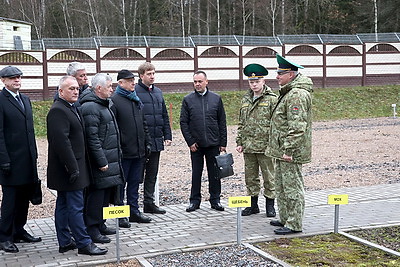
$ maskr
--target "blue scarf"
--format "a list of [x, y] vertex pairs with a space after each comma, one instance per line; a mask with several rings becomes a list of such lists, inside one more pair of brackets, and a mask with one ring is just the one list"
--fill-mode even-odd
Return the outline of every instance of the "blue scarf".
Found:
[[137, 95], [135, 91], [129, 91], [123, 88], [118, 85], [116, 89], [116, 94], [117, 94], [129, 99], [130, 100], [136, 102], [139, 106], [140, 109], [143, 105], [142, 101], [140, 99]]

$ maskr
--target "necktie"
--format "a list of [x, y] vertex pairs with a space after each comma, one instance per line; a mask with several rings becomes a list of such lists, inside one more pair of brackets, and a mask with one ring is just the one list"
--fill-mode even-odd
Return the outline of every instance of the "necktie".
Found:
[[16, 95], [16, 99], [17, 101], [20, 105], [23, 110], [25, 110], [24, 105], [19, 95]]
[[72, 104], [71, 109], [72, 107], [73, 112], [75, 113], [79, 120], [80, 120], [80, 117], [76, 107], [75, 104]]

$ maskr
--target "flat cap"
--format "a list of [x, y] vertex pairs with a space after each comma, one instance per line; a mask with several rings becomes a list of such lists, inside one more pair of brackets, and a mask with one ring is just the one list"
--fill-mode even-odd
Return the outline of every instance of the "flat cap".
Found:
[[254, 63], [246, 66], [243, 71], [244, 75], [246, 75], [247, 76], [249, 80], [253, 80], [257, 79], [264, 78], [264, 76], [268, 75], [268, 71], [266, 68], [259, 64]]
[[128, 79], [133, 78], [138, 76], [134, 74], [131, 71], [124, 69], [120, 71], [119, 70], [117, 77], [117, 81], [121, 79]]
[[23, 74], [21, 70], [16, 67], [12, 66], [6, 66], [8, 67], [4, 67], [1, 71], [0, 69], [0, 77], [5, 78], [10, 78], [20, 76]]
[[276, 54], [276, 58], [279, 66], [278, 67], [277, 72], [293, 71], [297, 71], [300, 67], [300, 69], [304, 69], [304, 67], [295, 63], [292, 62], [278, 54]]

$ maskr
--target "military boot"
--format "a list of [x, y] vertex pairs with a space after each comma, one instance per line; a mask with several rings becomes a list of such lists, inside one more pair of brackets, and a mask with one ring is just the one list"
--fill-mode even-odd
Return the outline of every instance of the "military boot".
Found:
[[251, 199], [251, 207], [247, 207], [243, 210], [241, 215], [244, 216], [248, 216], [252, 214], [255, 214], [260, 212], [258, 205], [258, 196], [252, 196]]
[[275, 217], [276, 215], [275, 209], [274, 206], [274, 199], [266, 198], [266, 213], [267, 217]]

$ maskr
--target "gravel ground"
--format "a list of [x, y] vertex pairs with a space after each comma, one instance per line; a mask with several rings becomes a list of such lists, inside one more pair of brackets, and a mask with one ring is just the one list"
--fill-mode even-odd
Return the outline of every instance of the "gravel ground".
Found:
[[262, 257], [252, 250], [243, 246], [244, 245], [239, 246], [228, 246], [192, 252], [176, 253], [168, 255], [162, 255], [152, 258], [146, 258], [154, 267], [174, 266], [178, 267], [206, 267], [210, 266], [217, 267], [268, 267], [276, 267], [281, 265]]
[[[305, 185], [307, 190], [319, 190], [323, 189], [396, 183], [400, 182], [400, 159], [399, 155], [400, 147], [400, 119], [388, 118], [374, 118], [372, 119], [362, 119], [316, 122], [313, 126], [313, 159], [312, 163], [304, 165], [303, 169]], [[162, 153], [159, 173], [160, 189], [160, 205], [166, 205], [188, 203], [191, 181], [191, 171], [189, 150], [183, 139], [180, 131], [173, 131], [173, 144]], [[252, 251], [242, 247], [229, 246], [203, 251], [166, 255], [154, 258], [150, 262], [155, 266], [273, 266], [262, 258], [254, 256]], [[234, 167], [235, 175], [223, 179], [222, 186], [222, 198], [226, 199], [230, 196], [245, 195], [243, 156], [235, 151], [236, 126], [228, 127], [228, 151], [233, 154], [235, 163]], [[30, 207], [29, 219], [53, 216], [55, 203], [55, 195], [48, 190], [44, 190], [44, 204]], [[47, 147], [47, 139], [37, 139], [39, 155], [38, 165], [39, 175], [46, 186]], [[206, 172], [204, 174], [202, 190], [203, 202], [208, 200]], [[130, 261], [122, 266], [137, 266], [137, 261]]]
[[[305, 185], [307, 190], [316, 190], [332, 188], [349, 187], [400, 182], [400, 159], [399, 155], [400, 147], [400, 118], [374, 118], [372, 119], [361, 119], [317, 122], [313, 123], [313, 156], [312, 163], [303, 166]], [[179, 130], [173, 132], [173, 144], [161, 153], [161, 160], [159, 173], [160, 193], [160, 205], [166, 205], [188, 203], [191, 183], [191, 170], [189, 150]], [[228, 127], [228, 152], [233, 153], [235, 175], [222, 180], [222, 199], [226, 199], [230, 196], [245, 195], [243, 156], [235, 151], [236, 126]], [[30, 207], [29, 219], [53, 216], [55, 204], [55, 196], [49, 190], [44, 190], [44, 200], [42, 205]], [[39, 176], [42, 180], [43, 188], [46, 184], [47, 148], [47, 140], [40, 137], [37, 141], [39, 155], [38, 164]], [[204, 172], [202, 189], [203, 201], [207, 201], [209, 197], [206, 172]]]

